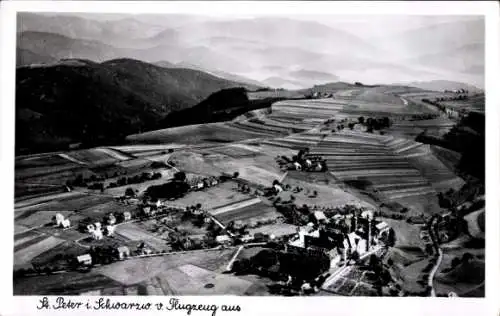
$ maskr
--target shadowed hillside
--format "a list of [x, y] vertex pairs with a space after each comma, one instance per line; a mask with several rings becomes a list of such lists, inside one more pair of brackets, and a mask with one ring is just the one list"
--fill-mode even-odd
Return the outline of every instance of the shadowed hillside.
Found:
[[199, 71], [187, 69], [168, 69], [129, 59], [120, 59], [101, 63], [82, 60], [67, 60], [48, 66], [18, 67], [16, 78], [16, 152], [46, 151], [66, 148], [69, 143], [82, 142], [86, 145], [120, 141], [125, 135], [159, 127], [158, 124], [167, 114], [193, 106], [214, 92], [227, 88], [244, 86], [242, 84], [222, 79]]
[[161, 125], [165, 127], [176, 127], [186, 125], [199, 124], [224, 121], [230, 120], [249, 111], [261, 108], [270, 107], [272, 103], [281, 99], [281, 98], [272, 97], [249, 100], [246, 90], [242, 88], [234, 88], [230, 89], [225, 89], [214, 93], [204, 100], [195, 106], [189, 108], [174, 112], [169, 115], [162, 121]]

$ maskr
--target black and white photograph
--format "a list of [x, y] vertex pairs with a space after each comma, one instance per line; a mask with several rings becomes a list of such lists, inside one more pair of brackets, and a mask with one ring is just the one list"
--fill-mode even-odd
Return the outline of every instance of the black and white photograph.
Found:
[[51, 295], [120, 296], [217, 296], [400, 297], [485, 298], [486, 263], [485, 251], [486, 196], [485, 15], [354, 14], [280, 14], [279, 10], [265, 13], [165, 13], [55, 12], [18, 12], [16, 18], [14, 211], [14, 235], [12, 275], [14, 296]]

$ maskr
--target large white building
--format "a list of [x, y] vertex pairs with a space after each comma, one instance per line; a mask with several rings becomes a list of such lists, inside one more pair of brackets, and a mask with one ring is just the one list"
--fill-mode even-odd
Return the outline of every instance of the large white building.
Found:
[[93, 233], [91, 233], [94, 240], [99, 240], [103, 239], [103, 235], [101, 230], [100, 229], [96, 229], [91, 232]]
[[69, 219], [65, 219], [61, 222], [60, 226], [64, 228], [68, 228], [72, 225], [71, 224]]
[[53, 221], [56, 226], [61, 226], [63, 221], [65, 220], [64, 215], [60, 214], [62, 213], [58, 213], [54, 216]]
[[83, 255], [77, 256], [77, 258], [76, 259], [79, 264], [86, 265], [91, 265], [92, 263], [92, 256], [91, 258], [90, 254], [85, 254]]

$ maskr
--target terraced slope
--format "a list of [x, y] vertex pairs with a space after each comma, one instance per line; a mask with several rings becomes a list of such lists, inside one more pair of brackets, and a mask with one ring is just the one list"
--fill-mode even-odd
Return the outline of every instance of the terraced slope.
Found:
[[[338, 133], [327, 136], [314, 147], [310, 149], [312, 155], [320, 155], [326, 159], [329, 171], [339, 180], [347, 183], [354, 180], [362, 180], [374, 189], [382, 199], [392, 200], [414, 196], [422, 196], [436, 193], [427, 179], [423, 177], [420, 171], [411, 165], [406, 156], [398, 154], [399, 147], [404, 148], [408, 147], [406, 143], [393, 140], [391, 136], [386, 136], [347, 131]], [[396, 143], [400, 146], [390, 147], [391, 143]]]

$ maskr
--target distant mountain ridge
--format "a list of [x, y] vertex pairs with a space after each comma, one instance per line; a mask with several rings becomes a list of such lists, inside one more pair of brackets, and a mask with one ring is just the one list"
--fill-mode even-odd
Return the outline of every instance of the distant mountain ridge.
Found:
[[141, 131], [157, 128], [160, 121], [171, 112], [188, 108], [197, 104], [213, 93], [223, 89], [240, 87], [247, 88], [244, 84], [230, 81], [195, 70], [178, 68], [174, 69], [160, 67], [133, 59], [117, 59], [99, 63], [87, 60], [71, 59], [51, 64], [18, 67], [16, 73], [16, 151], [44, 151], [61, 148], [72, 142], [83, 142], [89, 144], [99, 144], [103, 142], [118, 142], [127, 135]]
[[[146, 19], [147, 15], [127, 16], [107, 21], [90, 15], [90, 19], [68, 15], [20, 13], [18, 17], [18, 32], [39, 32], [46, 33], [40, 40], [32, 36], [20, 42], [19, 48], [31, 51], [36, 55], [49, 58], [81, 58], [99, 61], [116, 58], [133, 58], [152, 63], [164, 60], [175, 64], [184, 63], [196, 65], [226, 78], [233, 75], [259, 81], [266, 78], [279, 77], [288, 82], [298, 82], [301, 87], [333, 80], [359, 81], [373, 83], [407, 82], [413, 80], [424, 81], [438, 79], [447, 79], [480, 84], [484, 79], [484, 56], [481, 52], [481, 44], [484, 51], [484, 19], [471, 19], [435, 24], [403, 31], [385, 38], [368, 38], [355, 27], [344, 30], [335, 27], [335, 23], [326, 25], [312, 20], [303, 20], [280, 16], [267, 17], [223, 19], [185, 15], [170, 15], [162, 19], [160, 15], [150, 15], [151, 20]], [[297, 69], [335, 74], [336, 78], [316, 80], [310, 77], [294, 74]], [[47, 33], [59, 34], [66, 37], [65, 41]]]
[[441, 91], [448, 90], [465, 89], [471, 92], [484, 92], [483, 90], [475, 86], [468, 84], [460, 82], [443, 80], [431, 80], [433, 81], [417, 82], [412, 82], [406, 83], [406, 85], [418, 88], [425, 90], [434, 91]]
[[166, 61], [160, 61], [153, 64], [167, 68], [181, 68], [192, 69], [202, 71], [223, 79], [229, 80], [242, 83], [251, 86], [256, 89], [265, 85], [261, 82], [247, 78], [242, 76], [238, 76], [238, 75], [217, 70], [206, 69], [200, 66], [184, 62], [177, 63], [173, 63]]

